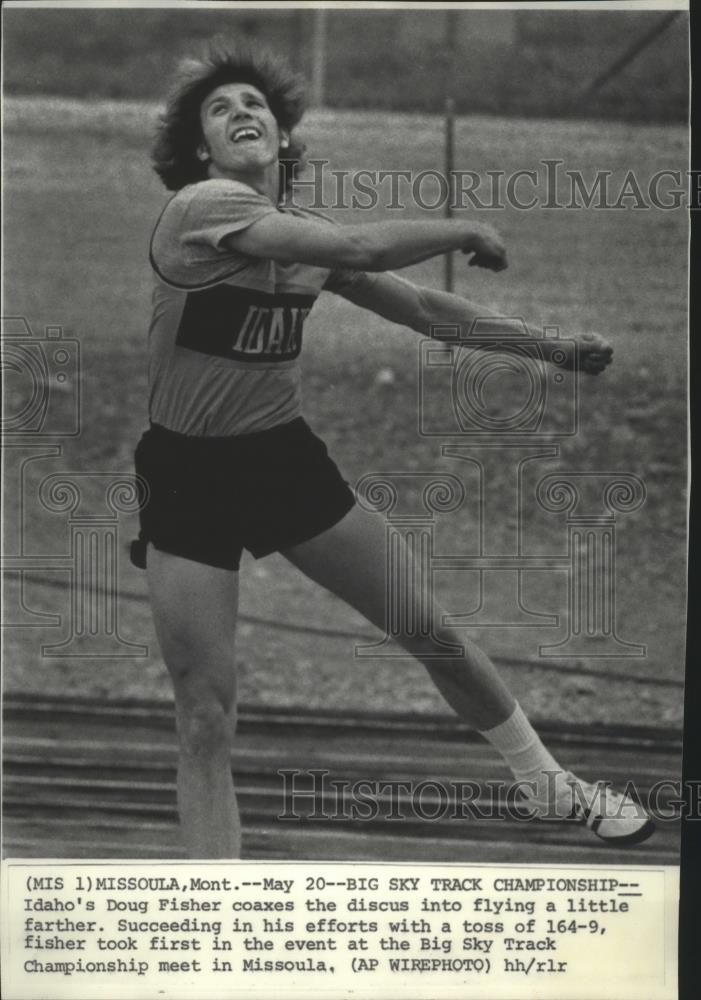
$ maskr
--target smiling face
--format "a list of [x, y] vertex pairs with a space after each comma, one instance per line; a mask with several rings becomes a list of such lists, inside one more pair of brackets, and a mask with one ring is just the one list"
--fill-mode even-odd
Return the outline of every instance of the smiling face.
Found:
[[277, 171], [280, 142], [287, 137], [280, 129], [264, 95], [254, 85], [242, 83], [230, 83], [218, 87], [205, 98], [200, 108], [200, 121], [204, 141], [198, 153], [202, 159], [209, 161], [209, 176], [233, 178]]

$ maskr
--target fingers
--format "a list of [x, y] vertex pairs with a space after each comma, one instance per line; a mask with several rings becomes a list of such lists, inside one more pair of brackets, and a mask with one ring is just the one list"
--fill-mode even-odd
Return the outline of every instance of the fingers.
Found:
[[580, 358], [580, 364], [581, 370], [588, 374], [598, 375], [608, 367], [612, 359], [612, 351], [610, 348], [606, 354], [590, 354], [584, 357]]
[[472, 255], [469, 261], [469, 266], [475, 266], [497, 271], [501, 271], [507, 267], [506, 248], [503, 242], [495, 230], [486, 225], [479, 225], [471, 232], [469, 241], [461, 252]]
[[602, 373], [608, 366], [608, 362], [603, 363], [591, 363], [583, 365], [582, 369], [586, 374], [591, 375], [598, 375]]
[[483, 251], [474, 252], [469, 262], [469, 266], [475, 266], [488, 269], [495, 271], [500, 271], [506, 269], [508, 265], [505, 254], [491, 254]]
[[609, 349], [607, 351], [599, 352], [582, 352], [580, 355], [580, 359], [581, 363], [591, 363], [595, 364], [599, 363], [608, 364], [612, 360], [613, 354], [613, 350]]
[[601, 335], [594, 333], [587, 333], [582, 335], [580, 339], [582, 348], [588, 353], [612, 353], [612, 347]]
[[613, 348], [602, 336], [596, 333], [584, 333], [579, 339], [579, 361], [580, 369], [588, 374], [597, 375], [604, 371], [612, 361], [613, 353]]

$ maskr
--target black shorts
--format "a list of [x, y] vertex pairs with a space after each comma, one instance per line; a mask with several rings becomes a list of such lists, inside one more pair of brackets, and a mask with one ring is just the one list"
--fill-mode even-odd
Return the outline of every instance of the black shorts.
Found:
[[229, 570], [238, 569], [244, 547], [258, 558], [313, 538], [341, 520], [356, 503], [352, 492], [322, 443], [301, 417], [289, 423], [265, 431], [233, 437], [206, 438], [183, 435], [154, 424], [142, 437], [135, 452], [135, 470], [148, 486], [148, 496], [140, 511], [140, 536], [131, 546], [131, 561], [140, 568], [146, 567], [146, 546], [150, 541], [157, 549], [201, 563]]

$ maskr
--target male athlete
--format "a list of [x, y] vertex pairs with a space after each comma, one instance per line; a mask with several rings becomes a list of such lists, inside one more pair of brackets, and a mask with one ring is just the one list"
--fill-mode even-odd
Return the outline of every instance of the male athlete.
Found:
[[[236, 707], [234, 645], [240, 557], [246, 547], [257, 559], [275, 551], [382, 629], [386, 622], [385, 527], [381, 517], [361, 509], [323, 444], [302, 417], [299, 360], [305, 318], [321, 291], [330, 291], [401, 326], [428, 336], [434, 324], [468, 326], [489, 311], [459, 296], [415, 285], [389, 272], [450, 251], [463, 251], [474, 265], [501, 272], [507, 265], [504, 245], [492, 228], [467, 220], [382, 221], [341, 226], [283, 202], [282, 168], [301, 155], [292, 133], [304, 110], [298, 82], [281, 61], [263, 52], [213, 46], [206, 58], [190, 64], [166, 106], [154, 152], [155, 169], [173, 195], [155, 226], [151, 250], [155, 287], [149, 343], [150, 427], [137, 447], [136, 468], [151, 489], [132, 559], [147, 570], [156, 633], [174, 686], [179, 742], [178, 799], [182, 829], [191, 857], [239, 857], [240, 827], [229, 761]], [[398, 642], [421, 662], [449, 705], [499, 751], [517, 780], [524, 782], [534, 815], [578, 819], [598, 837], [616, 846], [645, 840], [654, 827], [642, 808], [629, 798], [586, 784], [561, 766], [545, 748], [488, 657], [474, 643], [444, 624], [444, 613], [429, 593], [416, 594], [417, 606], [430, 608], [431, 626], [426, 636], [400, 635]], [[602, 338], [591, 334], [580, 341], [580, 370], [596, 376], [609, 364], [613, 350]], [[445, 643], [465, 650], [446, 660]]]

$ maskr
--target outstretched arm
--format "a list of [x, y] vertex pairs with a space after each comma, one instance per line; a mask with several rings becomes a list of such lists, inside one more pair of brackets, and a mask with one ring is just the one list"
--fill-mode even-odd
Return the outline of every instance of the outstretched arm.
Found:
[[[524, 326], [521, 320], [499, 317], [494, 311], [455, 294], [416, 285], [404, 278], [394, 274], [365, 274], [360, 272], [332, 275], [327, 284], [327, 288], [359, 306], [368, 309], [390, 321], [410, 328], [426, 336], [435, 336], [435, 326], [461, 327], [461, 338], [465, 346], [469, 346], [469, 334], [475, 320], [489, 318], [489, 334], [496, 337], [523, 336]], [[589, 374], [599, 374], [610, 363], [613, 352], [611, 347], [600, 335], [591, 333], [579, 336], [579, 356], [582, 369]], [[529, 335], [538, 337], [542, 335], [532, 326], [526, 326]], [[508, 350], [508, 338], [503, 344]]]

